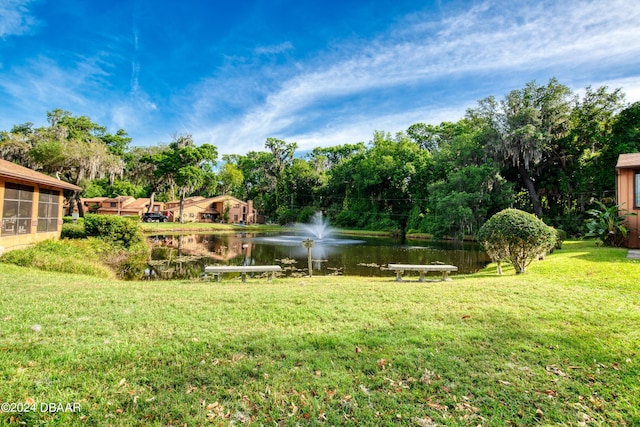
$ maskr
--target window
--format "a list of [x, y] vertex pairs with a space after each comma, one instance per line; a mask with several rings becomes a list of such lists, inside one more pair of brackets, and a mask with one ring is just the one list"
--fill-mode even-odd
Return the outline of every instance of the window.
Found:
[[38, 206], [38, 215], [37, 232], [50, 232], [58, 230], [59, 195], [59, 191], [42, 189], [41, 188]]
[[117, 205], [117, 203], [115, 202], [110, 202], [110, 206], [111, 208], [115, 208]]
[[640, 209], [640, 171], [635, 171], [634, 176], [634, 208], [639, 209]]
[[1, 234], [4, 235], [30, 234], [31, 230], [32, 206], [34, 187], [10, 183], [5, 183], [5, 187], [4, 206], [2, 216], [2, 229]]

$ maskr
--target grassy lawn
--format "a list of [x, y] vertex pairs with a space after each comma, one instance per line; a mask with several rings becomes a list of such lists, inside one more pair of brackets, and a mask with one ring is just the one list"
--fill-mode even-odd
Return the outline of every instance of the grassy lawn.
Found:
[[151, 223], [141, 222], [140, 225], [142, 230], [146, 233], [160, 233], [183, 232], [236, 232], [240, 231], [251, 232], [258, 232], [281, 231], [283, 226], [275, 225], [263, 225], [261, 224], [247, 225], [191, 222], [187, 222], [183, 224], [173, 222], [159, 223]]
[[[503, 276], [495, 276], [495, 266], [470, 276], [455, 276], [451, 282], [395, 282], [390, 278], [316, 277], [309, 279], [252, 279], [243, 284], [237, 278], [217, 283], [186, 281], [136, 283], [40, 271], [0, 263], [0, 402], [34, 403], [36, 412], [0, 414], [0, 422], [31, 425], [174, 425], [400, 425], [423, 426], [640, 425], [640, 262], [627, 260], [625, 250], [596, 248], [592, 242], [567, 242], [564, 249], [531, 266], [526, 275], [517, 276], [508, 268]], [[79, 404], [78, 412], [43, 411], [41, 405], [45, 403]]]

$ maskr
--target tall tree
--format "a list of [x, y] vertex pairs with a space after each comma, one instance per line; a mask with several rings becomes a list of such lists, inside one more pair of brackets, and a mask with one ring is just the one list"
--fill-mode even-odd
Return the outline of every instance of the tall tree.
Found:
[[399, 133], [394, 137], [387, 133], [376, 131], [370, 144], [364, 151], [351, 154], [331, 169], [325, 193], [332, 206], [330, 210], [336, 218], [336, 222], [343, 226], [360, 227], [369, 227], [373, 229], [399, 230], [402, 232], [406, 227], [409, 209], [406, 207], [411, 204], [417, 187], [413, 178], [427, 166], [430, 153], [420, 147], [403, 133]]
[[625, 147], [619, 145], [613, 137], [613, 133], [619, 131], [620, 117], [623, 117], [624, 95], [620, 89], [609, 92], [606, 86], [594, 90], [587, 86], [584, 96], [576, 105], [573, 110], [573, 130], [571, 135], [577, 161], [575, 176], [579, 181], [578, 191], [599, 193], [615, 190], [615, 168], [619, 154], [626, 153]]
[[239, 188], [240, 190], [244, 181], [244, 176], [240, 168], [236, 164], [226, 161], [218, 173], [218, 187], [222, 194], [237, 194]]
[[283, 204], [287, 203], [286, 197], [285, 178], [284, 170], [292, 164], [294, 154], [297, 147], [297, 143], [288, 143], [282, 140], [275, 138], [266, 138], [265, 147], [269, 150], [272, 157], [272, 161], [269, 168], [267, 169], [268, 175], [272, 181], [275, 192], [275, 206], [276, 212]]
[[478, 107], [468, 111], [467, 116], [471, 118], [479, 117], [485, 120], [487, 125], [486, 134], [488, 151], [504, 166], [515, 168], [524, 187], [528, 192], [534, 213], [541, 218], [543, 214], [542, 205], [537, 191], [535, 177], [541, 173], [552, 148], [568, 131], [571, 108], [571, 91], [555, 79], [551, 79], [546, 86], [540, 86], [531, 81], [522, 89], [512, 91], [499, 103], [492, 97], [479, 101]]
[[409, 127], [406, 132], [410, 139], [417, 143], [421, 148], [432, 152], [437, 151], [440, 145], [444, 142], [451, 141], [452, 138], [455, 131], [455, 127], [454, 123], [444, 122], [439, 125], [429, 125], [422, 123], [416, 123], [410, 126]]
[[[116, 176], [122, 173], [123, 163], [120, 157], [109, 152], [107, 146], [100, 137], [107, 135], [104, 127], [95, 123], [89, 118], [85, 116], [77, 117], [66, 111], [57, 109], [47, 113], [49, 127], [35, 129], [31, 136], [33, 142], [29, 155], [35, 168], [59, 177], [69, 182], [82, 186], [83, 182], [92, 180], [98, 177], [108, 176], [112, 184]], [[81, 192], [75, 192], [69, 200], [69, 212], [73, 211], [76, 202], [79, 213], [83, 214], [82, 205], [79, 201]]]
[[156, 174], [170, 179], [178, 189], [180, 204], [179, 219], [180, 223], [184, 223], [184, 198], [203, 183], [207, 174], [212, 173], [212, 167], [215, 163], [217, 158], [217, 149], [213, 145], [205, 144], [196, 147], [190, 134], [184, 135], [175, 135], [167, 150], [160, 152], [153, 160], [157, 165]]
[[33, 136], [34, 134], [33, 123], [28, 122], [21, 125], [16, 125], [8, 132], [4, 131], [0, 132], [0, 158], [16, 163], [26, 167], [32, 167], [28, 154], [33, 146]]
[[128, 149], [130, 142], [131, 144], [132, 139], [123, 129], [119, 129], [115, 134], [110, 134], [106, 133], [100, 136], [100, 138], [106, 145], [110, 153], [115, 155], [119, 157], [123, 157]]
[[549, 157], [545, 160], [545, 174], [538, 177], [537, 183], [548, 203], [548, 218], [556, 225], [568, 231], [577, 232], [577, 228], [584, 223], [583, 217], [589, 200], [593, 197], [600, 197], [608, 193], [612, 195], [615, 188], [615, 165], [618, 157], [609, 156], [612, 131], [617, 115], [624, 106], [624, 96], [619, 88], [610, 92], [605, 86], [595, 89], [587, 87], [582, 97], [576, 97], [571, 109], [569, 130], [564, 138], [559, 138], [551, 148]]

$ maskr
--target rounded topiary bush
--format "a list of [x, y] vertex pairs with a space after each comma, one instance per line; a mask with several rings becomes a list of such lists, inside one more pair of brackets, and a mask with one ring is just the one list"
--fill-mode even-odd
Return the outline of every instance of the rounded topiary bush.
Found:
[[480, 229], [477, 236], [478, 240], [483, 246], [493, 261], [498, 262], [498, 273], [501, 273], [500, 261], [509, 261], [514, 267], [517, 274], [525, 273], [527, 267], [533, 260], [544, 254], [555, 245], [556, 233], [540, 219], [529, 213], [515, 209], [505, 209], [491, 217]]

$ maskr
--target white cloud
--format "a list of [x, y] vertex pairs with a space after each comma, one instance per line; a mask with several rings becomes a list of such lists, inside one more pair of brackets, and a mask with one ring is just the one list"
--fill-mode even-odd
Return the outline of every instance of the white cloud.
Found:
[[[263, 149], [267, 136], [298, 142], [302, 149], [370, 140], [374, 130], [397, 132], [418, 121], [430, 123], [458, 120], [476, 100], [489, 95], [501, 96], [531, 80], [545, 81], [555, 75], [561, 82], [577, 89], [605, 84], [612, 88], [622, 87], [629, 102], [640, 99], [640, 3], [626, 0], [545, 2], [488, 0], [461, 11], [443, 1], [435, 15], [413, 13], [373, 39], [340, 40], [323, 51], [296, 61], [295, 40], [253, 48], [253, 58], [229, 62], [190, 88], [175, 87], [162, 104], [142, 86], [153, 65], [143, 61], [139, 51], [143, 35], [134, 24], [132, 36], [125, 42], [116, 37], [118, 61], [125, 76], [122, 87], [115, 87], [116, 65], [105, 62], [100, 53], [91, 58], [62, 56], [55, 59], [34, 55], [25, 65], [0, 65], [0, 92], [16, 106], [10, 125], [45, 116], [47, 110], [60, 107], [127, 131], [134, 137], [134, 144], [155, 144], [159, 134], [165, 140], [174, 132], [192, 131], [196, 142], [212, 142], [222, 152], [242, 153]], [[0, 38], [28, 33], [38, 24], [30, 14], [31, 2], [0, 0]], [[131, 57], [121, 52], [124, 43], [134, 51]]]
[[127, 130], [142, 128], [146, 130], [149, 113], [156, 111], [157, 107], [139, 87], [134, 86], [129, 94], [120, 96], [111, 92], [110, 72], [113, 64], [106, 63], [99, 52], [95, 57], [62, 56], [55, 59], [44, 56], [38, 56], [31, 59], [23, 65], [4, 70], [0, 74], [0, 92], [4, 93], [8, 99], [12, 99], [16, 108], [2, 118], [5, 128], [27, 121], [36, 122], [36, 126], [45, 124], [46, 112], [58, 108], [69, 111], [73, 114], [86, 115], [98, 123], [108, 125], [110, 132], [121, 128]]
[[[426, 14], [420, 22], [415, 16], [378, 38], [363, 45], [346, 41], [344, 47], [317, 57], [315, 62], [304, 64], [300, 73], [285, 81], [262, 101], [228, 123], [210, 125], [200, 134], [209, 141], [220, 146], [222, 152], [227, 147], [235, 152], [262, 148], [265, 139], [270, 136], [290, 135], [306, 146], [314, 143], [325, 145], [362, 140], [362, 135], [351, 141], [344, 138], [360, 136], [366, 126], [369, 136], [375, 128], [398, 132], [414, 121], [426, 121], [426, 115], [421, 117], [410, 111], [381, 111], [382, 107], [372, 106], [369, 115], [362, 111], [347, 112], [338, 130], [330, 126], [333, 117], [326, 116], [327, 126], [297, 134], [289, 130], [304, 121], [314, 104], [347, 96], [355, 97], [406, 86], [435, 87], [447, 85], [454, 78], [491, 78], [508, 75], [522, 85], [539, 74], [545, 80], [567, 70], [565, 74], [576, 75], [575, 82], [582, 84], [580, 73], [596, 73], [599, 65], [606, 62], [609, 67], [637, 67], [640, 54], [640, 3], [615, 0], [611, 2], [588, 1], [529, 3], [497, 3], [489, 1], [457, 14], [451, 14], [441, 23], [433, 22]], [[457, 116], [442, 117], [442, 120], [458, 120], [469, 103], [469, 99], [460, 99], [446, 111]], [[201, 106], [206, 108], [214, 102], [205, 89]], [[501, 89], [492, 95], [500, 97], [506, 92]], [[207, 117], [206, 112], [200, 111], [198, 117]]]
[[278, 54], [294, 49], [293, 44], [289, 41], [287, 41], [276, 45], [262, 46], [256, 48], [255, 53], [259, 55], [269, 55]]
[[0, 38], [5, 38], [9, 36], [16, 36], [25, 34], [32, 30], [35, 26], [39, 25], [39, 21], [33, 17], [30, 13], [29, 7], [32, 2], [30, 1], [18, 0], [0, 0]]
[[300, 150], [305, 151], [321, 146], [329, 146], [360, 142], [369, 142], [373, 137], [374, 131], [378, 130], [387, 131], [394, 129], [393, 133], [406, 130], [410, 125], [418, 122], [439, 123], [449, 120], [453, 117], [463, 117], [466, 108], [443, 108], [426, 111], [422, 109], [375, 117], [372, 123], [371, 117], [361, 117], [351, 122], [312, 131], [308, 133], [288, 135], [284, 139], [297, 142]]
[[[592, 88], [597, 88], [605, 85], [610, 91], [616, 89], [621, 88], [623, 93], [625, 94], [625, 101], [629, 104], [640, 101], [640, 76], [634, 76], [632, 77], [606, 80], [592, 83]], [[583, 88], [579, 88], [579, 94], [584, 92]]]

